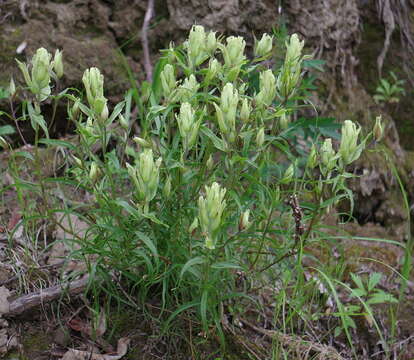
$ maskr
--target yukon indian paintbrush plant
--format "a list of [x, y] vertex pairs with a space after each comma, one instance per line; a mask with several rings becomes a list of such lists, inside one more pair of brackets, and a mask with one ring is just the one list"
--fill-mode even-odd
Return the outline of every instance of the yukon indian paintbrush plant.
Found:
[[[69, 163], [62, 176], [67, 184], [88, 194], [90, 202], [71, 210], [84, 214], [91, 226], [84, 239], [76, 239], [78, 248], [72, 255], [86, 261], [91, 280], [113, 286], [112, 275], [118, 273], [143, 303], [149, 296], [161, 298], [160, 315], [167, 329], [181, 312], [191, 313], [199, 318], [206, 335], [216, 332], [222, 338], [223, 311], [234, 302], [253, 300], [246, 287], [260, 288], [262, 283], [286, 281], [286, 286], [302, 278], [301, 266], [307, 244], [315, 242], [322, 236], [317, 224], [331, 206], [352, 196], [346, 184], [349, 166], [358, 159], [369, 139], [381, 140], [383, 131], [379, 118], [373, 131], [364, 136], [359, 125], [347, 119], [333, 138], [325, 136], [315, 121], [296, 121], [308, 90], [303, 82], [305, 64], [311, 67], [311, 57], [304, 54], [304, 41], [296, 34], [288, 36], [284, 45], [277, 48], [274, 36], [265, 33], [255, 44], [252, 59], [246, 55], [246, 41], [240, 36], [223, 37], [196, 24], [191, 29], [187, 41], [182, 45], [169, 47], [157, 63], [152, 84], [142, 89], [128, 91], [124, 100], [112, 106], [106, 98], [103, 73], [95, 67], [85, 70], [82, 78], [84, 93], [67, 90], [55, 95], [52, 81], [64, 76], [63, 55], [58, 50], [54, 57], [44, 48], [38, 49], [29, 64], [17, 62], [30, 95], [25, 102], [26, 115], [35, 127], [37, 146], [43, 133], [48, 138], [46, 121], [42, 114], [44, 102], [49, 98], [67, 102], [68, 119], [77, 133], [79, 143], [76, 147], [62, 141], [59, 146], [67, 147]], [[236, 273], [243, 273], [250, 283], [241, 288]], [[294, 214], [287, 202], [292, 196], [297, 200]], [[285, 55], [282, 64], [271, 60], [282, 51]], [[0, 146], [9, 146], [6, 138], [0, 137]]]

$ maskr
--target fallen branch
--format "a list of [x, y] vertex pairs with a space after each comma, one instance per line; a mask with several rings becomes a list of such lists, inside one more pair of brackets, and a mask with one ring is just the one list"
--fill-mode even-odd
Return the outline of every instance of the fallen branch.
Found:
[[296, 351], [300, 358], [304, 360], [311, 358], [321, 360], [344, 360], [344, 358], [338, 353], [336, 349], [331, 346], [312, 342], [307, 340], [302, 339], [301, 337], [297, 336], [288, 335], [278, 331], [273, 330], [269, 330], [258, 327], [245, 320], [241, 320], [243, 324], [247, 325], [251, 329], [260, 334], [270, 339], [279, 341], [282, 345]]
[[144, 67], [146, 74], [146, 78], [148, 82], [152, 82], [152, 64], [150, 58], [149, 46], [148, 37], [148, 30], [150, 21], [153, 16], [154, 10], [154, 0], [148, 0], [148, 3], [141, 32], [142, 45], [144, 54]]
[[15, 316], [20, 314], [27, 310], [35, 307], [41, 304], [60, 298], [64, 293], [68, 293], [70, 295], [74, 295], [82, 293], [85, 289], [87, 285], [89, 278], [90, 277], [86, 276], [81, 279], [69, 282], [51, 287], [29, 294], [20, 297], [14, 300], [9, 303], [9, 311], [2, 315], [9, 316]]

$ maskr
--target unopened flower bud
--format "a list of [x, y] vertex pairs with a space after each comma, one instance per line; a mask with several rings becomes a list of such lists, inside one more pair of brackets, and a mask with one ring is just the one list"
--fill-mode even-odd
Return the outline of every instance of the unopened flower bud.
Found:
[[294, 176], [294, 166], [292, 163], [286, 170], [281, 180], [280, 179], [280, 183], [285, 184], [289, 184], [292, 180]]
[[226, 206], [226, 202], [224, 199], [226, 192], [226, 188], [221, 188], [218, 183], [214, 182], [210, 187], [205, 186], [206, 196], [199, 196], [198, 205], [199, 212], [198, 216], [203, 233], [205, 236], [205, 247], [208, 249], [215, 249], [215, 245], [217, 240], [217, 231], [220, 226], [223, 212]]
[[210, 155], [206, 163], [206, 166], [209, 171], [211, 171], [213, 169], [214, 163], [212, 156], [213, 155]]
[[164, 185], [163, 192], [164, 197], [168, 199], [170, 197], [171, 193], [171, 186], [172, 188], [171, 177], [169, 176], [167, 176], [166, 180]]
[[358, 159], [362, 151], [363, 145], [359, 144], [358, 146], [358, 136], [361, 130], [362, 129], [350, 120], [345, 120], [342, 129], [342, 136], [339, 151], [340, 156], [342, 161], [345, 166], [349, 164]]
[[150, 148], [152, 147], [151, 143], [144, 139], [140, 137], [134, 137], [133, 140], [135, 143], [145, 148]]
[[272, 70], [269, 69], [260, 73], [260, 90], [258, 94], [257, 94], [255, 98], [258, 104], [262, 105], [267, 107], [271, 105], [276, 95], [276, 80]]
[[53, 68], [57, 77], [60, 78], [63, 76], [64, 72], [62, 57], [62, 51], [58, 50], [56, 50], [54, 57], [53, 64]]
[[383, 136], [382, 115], [378, 116], [376, 118], [375, 124], [373, 128], [373, 135], [376, 142], [382, 141], [381, 140]]
[[[195, 112], [190, 104], [186, 102], [182, 103], [180, 108], [180, 112], [178, 116], [176, 114], [176, 118], [178, 123], [180, 134], [183, 140], [183, 145], [185, 150], [190, 149], [194, 144], [197, 136], [198, 130], [197, 122], [195, 118]], [[190, 144], [190, 139], [194, 130], [197, 132], [194, 137], [194, 141]]]
[[264, 127], [261, 127], [258, 132], [256, 136], [256, 144], [260, 149], [264, 143], [265, 137]]
[[219, 61], [217, 59], [213, 58], [214, 59], [210, 59], [209, 64], [206, 75], [205, 80], [208, 83], [217, 76], [217, 75], [221, 70], [221, 65]]
[[242, 106], [240, 112], [240, 117], [243, 123], [248, 123], [250, 119], [251, 107], [251, 106], [248, 99], [246, 98], [245, 97], [242, 101]]
[[308, 156], [307, 165], [308, 168], [313, 169], [318, 165], [318, 157], [317, 150], [315, 144], [312, 144], [312, 146], [310, 152]]
[[77, 157], [73, 155], [72, 156], [72, 157], [78, 167], [82, 168], [83, 166], [82, 161]]
[[71, 109], [70, 110], [70, 118], [72, 121], [76, 121], [78, 119], [80, 108], [79, 109], [80, 101], [81, 100], [77, 99], [76, 100]]
[[285, 45], [287, 46], [286, 59], [289, 61], [297, 61], [300, 59], [304, 45], [304, 41], [300, 41], [298, 35], [296, 34], [292, 34], [290, 38], [288, 43]]
[[31, 74], [29, 74], [28, 68], [26, 64], [16, 60], [21, 71], [22, 71], [25, 81], [28, 86], [30, 90], [37, 98], [39, 102], [44, 101], [50, 95], [51, 91], [50, 84], [51, 61], [51, 54], [47, 50], [43, 48], [39, 48], [36, 52], [31, 61], [32, 65]]
[[282, 130], [286, 130], [288, 128], [290, 121], [290, 116], [285, 113], [283, 113], [280, 118], [280, 127]]
[[272, 36], [268, 35], [269, 34], [264, 33], [260, 41], [256, 42], [254, 52], [256, 57], [263, 57], [269, 54], [272, 50], [272, 44], [273, 40]]
[[9, 90], [8, 88], [9, 94], [9, 95], [12, 99], [13, 98], [16, 92], [16, 88], [15, 83], [13, 77], [11, 77], [9, 85]]
[[211, 55], [213, 55], [217, 48], [217, 44], [216, 33], [212, 31], [208, 33], [206, 41], [206, 51]]
[[276, 186], [274, 190], [272, 192], [272, 198], [275, 203], [281, 202], [280, 201], [280, 187], [278, 186]]
[[321, 159], [320, 167], [322, 174], [326, 175], [331, 171], [333, 170], [336, 164], [337, 157], [336, 156], [335, 151], [332, 146], [332, 139], [328, 138], [324, 140], [324, 142], [320, 149], [320, 153]]
[[120, 114], [119, 117], [119, 122], [121, 126], [124, 130], [128, 130], [129, 128], [129, 124], [128, 122], [122, 114]]
[[184, 46], [187, 50], [190, 66], [193, 68], [201, 64], [205, 60], [207, 56], [206, 49], [206, 42], [207, 40], [205, 32], [204, 27], [200, 25], [195, 25], [191, 28], [188, 39], [184, 44]]
[[158, 158], [155, 162], [153, 157], [153, 153], [151, 149], [145, 149], [139, 154], [138, 164], [135, 170], [135, 175], [137, 188], [139, 197], [147, 204], [155, 197], [157, 190], [159, 182], [159, 171], [162, 160], [162, 158]]
[[237, 109], [239, 98], [237, 89], [234, 89], [233, 84], [227, 83], [223, 88], [221, 95], [220, 104], [220, 108], [215, 104], [217, 119], [221, 133], [225, 137], [231, 142], [235, 140], [236, 136], [235, 130], [236, 132], [235, 124]]
[[51, 55], [45, 48], [39, 48], [36, 52], [32, 59], [32, 81], [38, 86], [39, 90], [48, 86], [50, 81], [50, 73], [49, 73], [51, 65], [50, 61], [51, 59]]
[[184, 80], [183, 84], [179, 87], [179, 94], [178, 96], [182, 103], [183, 102], [190, 102], [199, 89], [200, 85], [197, 81], [195, 76], [192, 73], [189, 78], [184, 79]]
[[103, 107], [102, 111], [100, 115], [101, 120], [104, 122], [108, 119], [109, 113], [109, 112], [106, 102], [105, 105]]
[[222, 48], [223, 56], [225, 64], [228, 68], [237, 67], [241, 65], [245, 59], [244, 51], [245, 49], [246, 43], [243, 37], [237, 37], [231, 36], [226, 39], [226, 46]]
[[188, 230], [191, 235], [194, 236], [195, 232], [198, 227], [198, 219], [199, 218], [195, 217]]
[[107, 110], [105, 108], [107, 101], [103, 94], [104, 92], [103, 87], [104, 81], [104, 77], [97, 68], [93, 67], [86, 70], [83, 75], [82, 80], [84, 84], [89, 105], [96, 115], [101, 116], [102, 120], [105, 118], [105, 114]]
[[163, 70], [160, 75], [161, 84], [163, 92], [164, 98], [168, 98], [175, 89], [177, 85], [175, 76], [174, 71], [174, 67], [170, 64], [166, 64]]
[[286, 99], [290, 97], [294, 94], [295, 90], [300, 78], [301, 72], [301, 66], [302, 62], [306, 56], [302, 56], [302, 50], [304, 45], [304, 41], [300, 41], [298, 35], [294, 33], [286, 44], [287, 49], [284, 63], [280, 72], [279, 73], [276, 85], [277, 85], [278, 90], [281, 97]]
[[143, 81], [141, 84], [141, 88], [140, 89], [141, 91], [140, 98], [143, 104], [147, 103], [151, 95], [152, 88], [150, 83], [147, 81]]
[[96, 182], [100, 174], [100, 171], [98, 166], [96, 162], [94, 160], [91, 164], [90, 170], [89, 173], [89, 179], [94, 183]]
[[322, 194], [324, 181], [322, 181], [321, 177], [317, 180], [316, 187], [314, 189], [316, 193], [316, 195], [320, 197], [320, 203], [324, 202], [323, 201], [323, 198], [319, 196]]
[[247, 229], [251, 226], [251, 222], [249, 220], [250, 210], [248, 209], [241, 214], [239, 222], [239, 231], [242, 231]]

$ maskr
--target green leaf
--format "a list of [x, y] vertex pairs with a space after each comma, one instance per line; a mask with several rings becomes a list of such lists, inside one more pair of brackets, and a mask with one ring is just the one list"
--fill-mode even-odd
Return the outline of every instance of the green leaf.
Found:
[[370, 296], [370, 298], [365, 302], [370, 305], [374, 304], [389, 303], [398, 303], [398, 300], [393, 296], [392, 295], [381, 290], [377, 290], [374, 294]]
[[124, 107], [125, 103], [125, 101], [121, 101], [123, 102], [119, 102], [115, 107], [112, 113], [108, 119], [107, 121], [107, 125], [110, 125], [118, 116], [122, 111]]
[[10, 94], [9, 93], [7, 89], [2, 87], [0, 87], [0, 99], [8, 98]]
[[212, 141], [214, 146], [219, 150], [226, 152], [226, 146], [224, 142], [213, 133], [210, 129], [205, 126], [201, 126], [201, 132], [206, 136]]
[[132, 206], [127, 202], [123, 200], [119, 199], [118, 198], [115, 202], [115, 203], [123, 208], [129, 214], [133, 216], [137, 219], [142, 219], [142, 214], [138, 209], [133, 206]]
[[237, 264], [229, 262], [223, 261], [224, 262], [219, 262], [211, 265], [211, 268], [218, 269], [242, 269], [242, 267]]
[[167, 57], [163, 57], [159, 59], [154, 68], [152, 86], [152, 91], [154, 95], [156, 103], [157, 102], [158, 102], [161, 96], [162, 88], [161, 82], [160, 75], [163, 70], [165, 66], [168, 62], [168, 58]]
[[31, 125], [34, 130], [37, 131], [38, 127], [42, 128], [47, 138], [49, 138], [49, 135], [46, 122], [44, 119], [43, 115], [41, 114], [36, 113], [36, 112], [31, 103], [32, 102], [27, 102], [27, 107], [29, 115], [31, 121]]
[[25, 158], [29, 160], [33, 161], [35, 160], [32, 154], [33, 153], [31, 153], [27, 151], [18, 151], [13, 153], [14, 156], [19, 157]]
[[338, 326], [337, 326], [334, 331], [334, 337], [338, 337], [342, 332], [342, 327]]
[[188, 271], [192, 272], [193, 274], [197, 276], [197, 273], [195, 273], [191, 271], [194, 266], [202, 264], [206, 262], [206, 259], [202, 257], [195, 257], [186, 262], [183, 267], [180, 273], [180, 279], [182, 278], [184, 274]]
[[94, 114], [92, 110], [88, 107], [82, 103], [79, 103], [79, 107], [82, 112], [89, 117], [93, 118], [94, 116]]
[[130, 89], [125, 96], [125, 109], [124, 116], [125, 120], [129, 123], [130, 122], [131, 112], [132, 102], [132, 98], [134, 90], [132, 89]]
[[209, 293], [207, 289], [205, 289], [202, 294], [200, 304], [200, 311], [201, 319], [204, 330], [207, 330], [208, 328], [207, 315], [208, 301], [208, 297]]
[[166, 322], [165, 321], [164, 328], [162, 334], [164, 334], [168, 329], [170, 324], [178, 315], [184, 311], [193, 307], [197, 307], [200, 303], [199, 301], [195, 301], [188, 303], [184, 304], [176, 309], [169, 317]]
[[72, 143], [68, 141], [53, 139], [44, 139], [44, 138], [39, 140], [39, 143], [52, 146], [58, 146], [67, 148], [71, 150], [76, 150], [77, 146]]
[[380, 273], [375, 272], [371, 274], [370, 275], [368, 281], [368, 286], [367, 284], [368, 290], [368, 292], [372, 291], [380, 281], [382, 277], [382, 274]]
[[148, 219], [157, 224], [162, 225], [167, 228], [169, 228], [169, 226], [157, 218], [154, 214], [155, 213], [141, 213], [141, 216]]
[[326, 61], [317, 59], [309, 59], [303, 61], [303, 67], [306, 68], [312, 68], [323, 72], [324, 71], [323, 66], [324, 65], [326, 64]]
[[361, 289], [365, 291], [365, 287], [364, 286], [361, 278], [357, 275], [353, 273], [350, 273], [350, 275], [355, 284], [357, 285], [359, 289]]
[[361, 297], [366, 295], [367, 293], [364, 289], [358, 288], [356, 289], [352, 289], [351, 293], [351, 297]]
[[0, 136], [5, 135], [10, 135], [14, 133], [15, 133], [15, 129], [11, 126], [10, 125], [6, 125], [4, 126], [0, 126]]
[[154, 257], [158, 261], [159, 256], [158, 253], [157, 248], [153, 241], [146, 235], [144, 233], [137, 231], [134, 233], [137, 235], [138, 239], [142, 241], [149, 249]]

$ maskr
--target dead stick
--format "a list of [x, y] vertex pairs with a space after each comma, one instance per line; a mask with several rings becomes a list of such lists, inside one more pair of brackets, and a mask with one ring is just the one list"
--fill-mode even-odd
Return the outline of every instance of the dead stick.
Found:
[[2, 315], [11, 316], [15, 316], [20, 314], [25, 311], [37, 306], [43, 303], [48, 302], [54, 300], [58, 298], [66, 292], [67, 292], [71, 295], [82, 293], [85, 289], [87, 285], [88, 281], [88, 276], [81, 279], [47, 288], [33, 293], [22, 296], [10, 302], [9, 307], [9, 311]]
[[310, 341], [303, 339], [299, 336], [294, 336], [285, 334], [281, 332], [274, 330], [269, 330], [258, 327], [243, 319], [242, 322], [243, 323], [253, 330], [271, 339], [276, 338], [280, 341], [281, 344], [287, 347], [298, 350], [303, 353], [308, 353], [312, 351], [320, 354], [314, 359], [323, 359], [344, 360], [344, 358], [338, 353], [336, 349], [329, 345], [326, 345]]
[[150, 58], [149, 46], [148, 37], [148, 30], [150, 21], [153, 16], [154, 10], [154, 0], [148, 0], [148, 3], [141, 32], [142, 45], [144, 54], [144, 67], [146, 74], [146, 78], [148, 82], [152, 82], [152, 66]]

